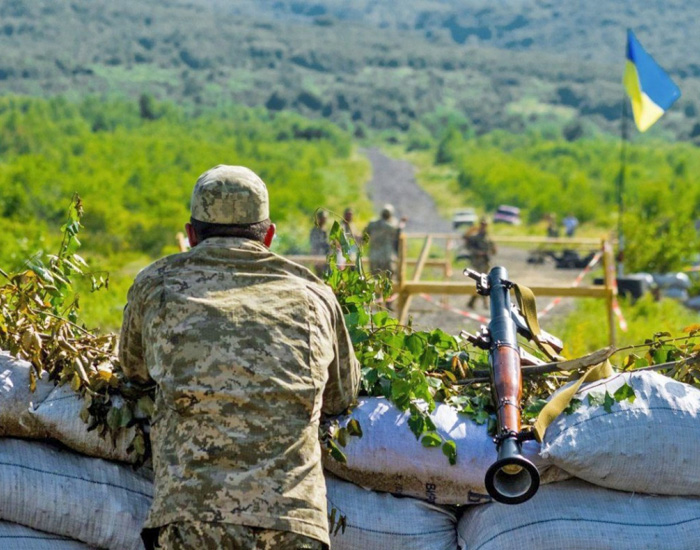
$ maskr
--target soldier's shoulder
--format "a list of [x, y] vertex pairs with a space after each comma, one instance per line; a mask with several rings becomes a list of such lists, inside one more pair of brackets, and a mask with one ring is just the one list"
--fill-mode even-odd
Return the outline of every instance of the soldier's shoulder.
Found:
[[167, 272], [178, 267], [187, 259], [189, 252], [183, 252], [166, 256], [155, 261], [140, 270], [136, 276], [134, 282], [134, 286], [143, 286], [155, 280], [161, 279]]
[[290, 285], [301, 287], [309, 291], [315, 296], [321, 296], [327, 299], [335, 299], [332, 289], [328, 285], [309, 269], [285, 257], [275, 253], [272, 253], [281, 268], [286, 272], [290, 279]]

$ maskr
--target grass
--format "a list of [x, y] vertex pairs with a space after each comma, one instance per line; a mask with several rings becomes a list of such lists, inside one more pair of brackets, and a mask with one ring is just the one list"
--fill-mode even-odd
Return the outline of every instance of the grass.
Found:
[[[641, 344], [658, 332], [670, 332], [674, 337], [683, 335], [682, 329], [697, 322], [698, 314], [675, 300], [666, 298], [656, 302], [651, 295], [646, 295], [633, 304], [626, 300], [620, 300], [621, 309], [629, 329], [623, 333], [617, 326], [617, 347]], [[572, 358], [579, 357], [608, 345], [608, 328], [605, 320], [607, 316], [604, 300], [583, 299], [577, 300], [575, 310], [566, 318], [556, 323], [552, 328], [551, 332], [561, 338], [565, 344], [564, 355]], [[617, 363], [625, 357], [621, 354], [614, 358]]]

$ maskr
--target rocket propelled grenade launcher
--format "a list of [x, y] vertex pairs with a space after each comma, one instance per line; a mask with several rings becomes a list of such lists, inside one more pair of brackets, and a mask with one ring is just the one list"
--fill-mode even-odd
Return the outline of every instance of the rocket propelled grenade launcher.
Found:
[[491, 269], [488, 275], [467, 269], [464, 274], [476, 281], [477, 293], [490, 297], [491, 320], [486, 328], [477, 336], [468, 335], [468, 339], [475, 345], [489, 350], [490, 375], [493, 400], [497, 410], [497, 433], [494, 439], [498, 453], [497, 459], [489, 468], [485, 477], [485, 485], [490, 496], [499, 502], [507, 504], [518, 504], [528, 500], [538, 491], [540, 480], [539, 473], [535, 465], [522, 455], [522, 441], [533, 438], [530, 431], [521, 431], [521, 408], [522, 390], [521, 357], [516, 333], [528, 329], [520, 324], [521, 316], [511, 304], [509, 291], [514, 285], [507, 278], [506, 268], [498, 266]]

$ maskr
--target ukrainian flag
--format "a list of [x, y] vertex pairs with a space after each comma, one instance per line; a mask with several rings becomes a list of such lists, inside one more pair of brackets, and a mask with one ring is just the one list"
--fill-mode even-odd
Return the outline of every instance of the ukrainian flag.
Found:
[[628, 29], [626, 55], [626, 65], [623, 82], [626, 90], [630, 98], [635, 122], [640, 132], [644, 132], [662, 116], [681, 95], [680, 90], [667, 74], [643, 48], [632, 31]]

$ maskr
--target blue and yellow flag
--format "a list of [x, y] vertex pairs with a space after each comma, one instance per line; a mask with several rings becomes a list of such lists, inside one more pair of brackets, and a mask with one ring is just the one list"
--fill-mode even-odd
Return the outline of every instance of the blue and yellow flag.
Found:
[[628, 29], [626, 55], [626, 65], [623, 82], [626, 90], [630, 98], [635, 122], [640, 132], [644, 132], [660, 118], [681, 95], [680, 90], [669, 76], [643, 48], [632, 31]]

